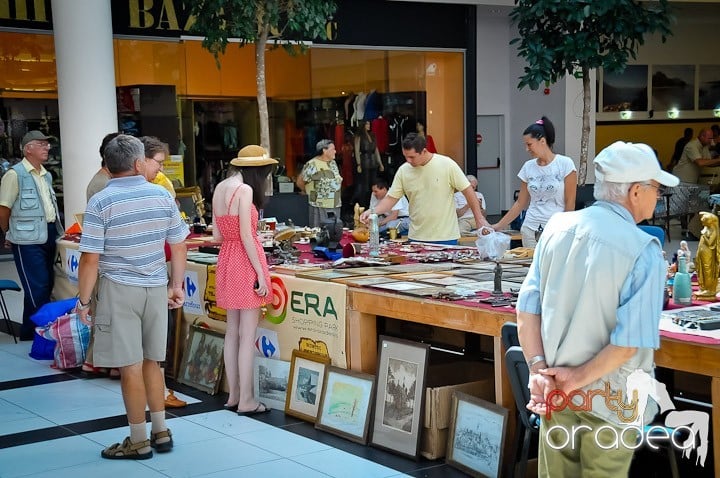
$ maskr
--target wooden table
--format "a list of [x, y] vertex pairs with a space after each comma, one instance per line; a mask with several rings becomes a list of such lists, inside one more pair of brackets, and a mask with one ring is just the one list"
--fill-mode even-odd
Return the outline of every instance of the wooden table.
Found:
[[660, 349], [655, 352], [655, 362], [657, 366], [711, 377], [711, 388], [712, 416], [711, 429], [713, 433], [712, 451], [714, 460], [714, 476], [720, 477], [720, 353], [720, 345], [701, 344], [662, 337]]
[[[381, 316], [479, 334], [492, 336], [494, 345], [494, 370], [496, 403], [512, 411], [510, 416], [514, 418], [514, 400], [504, 364], [504, 349], [502, 345], [500, 332], [502, 324], [508, 321], [515, 321], [515, 314], [511, 312], [468, 307], [365, 289], [349, 287], [348, 291], [347, 308], [347, 350], [349, 368], [375, 374], [377, 363], [377, 342], [376, 317]], [[720, 345], [700, 344], [661, 337], [661, 348], [655, 352], [656, 365], [670, 369], [703, 375], [711, 377], [711, 391], [713, 411], [711, 424], [714, 435], [712, 446], [713, 451], [715, 475], [720, 477], [720, 393]], [[508, 436], [512, 436], [515, 423], [511, 423]]]

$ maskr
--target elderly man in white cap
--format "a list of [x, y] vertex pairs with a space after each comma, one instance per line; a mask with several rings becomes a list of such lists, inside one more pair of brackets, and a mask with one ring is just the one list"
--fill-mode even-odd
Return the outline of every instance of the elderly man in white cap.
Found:
[[[662, 170], [650, 146], [617, 141], [601, 151], [594, 160], [596, 182], [594, 188], [595, 204], [583, 210], [556, 214], [548, 223], [537, 246], [533, 262], [520, 291], [517, 313], [520, 340], [530, 371], [529, 385], [531, 396], [528, 408], [542, 416], [539, 451], [539, 477], [627, 476], [637, 437], [617, 403], [630, 403], [625, 386], [627, 375], [638, 369], [653, 374], [653, 350], [659, 347], [659, 320], [662, 307], [665, 271], [660, 242], [636, 226], [638, 222], [651, 217], [662, 187], [675, 187], [680, 179]], [[581, 407], [569, 407], [566, 398], [573, 393], [575, 402], [586, 397]], [[657, 410], [646, 410], [645, 418], [652, 417]]]

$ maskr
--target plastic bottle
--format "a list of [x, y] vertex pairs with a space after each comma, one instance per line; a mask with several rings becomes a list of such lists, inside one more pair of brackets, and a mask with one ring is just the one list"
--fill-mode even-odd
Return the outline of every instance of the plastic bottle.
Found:
[[379, 230], [378, 217], [376, 213], [371, 213], [369, 218], [370, 220], [369, 250], [369, 255], [373, 257], [379, 257]]
[[688, 272], [686, 259], [684, 255], [678, 257], [678, 269], [674, 276], [673, 287], [673, 302], [677, 305], [691, 305], [692, 303], [691, 297], [692, 295], [690, 274]]

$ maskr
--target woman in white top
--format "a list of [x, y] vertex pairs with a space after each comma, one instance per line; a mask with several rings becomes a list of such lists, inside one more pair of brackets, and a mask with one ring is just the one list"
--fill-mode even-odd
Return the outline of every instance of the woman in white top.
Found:
[[577, 185], [577, 174], [575, 165], [572, 159], [563, 155], [555, 154], [552, 150], [555, 138], [554, 127], [548, 118], [544, 116], [524, 130], [523, 137], [526, 149], [533, 159], [527, 161], [518, 173], [521, 183], [518, 198], [510, 209], [499, 222], [493, 225], [494, 230], [504, 230], [523, 210], [527, 209], [521, 230], [523, 247], [535, 247], [539, 234], [551, 216], [557, 212], [574, 210]]

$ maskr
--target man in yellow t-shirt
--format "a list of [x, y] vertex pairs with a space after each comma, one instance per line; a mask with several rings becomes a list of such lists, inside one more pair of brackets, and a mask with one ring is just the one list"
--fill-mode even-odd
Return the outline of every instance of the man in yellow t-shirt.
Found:
[[391, 187], [384, 199], [372, 210], [365, 211], [361, 217], [362, 222], [366, 222], [372, 212], [379, 214], [388, 213], [404, 194], [409, 201], [410, 227], [408, 236], [409, 240], [447, 244], [457, 244], [460, 234], [455, 207], [454, 193], [460, 191], [466, 198], [478, 227], [489, 226], [481, 211], [477, 196], [465, 175], [455, 161], [448, 157], [435, 153], [430, 153], [426, 148], [426, 138], [413, 133], [407, 135], [402, 144], [403, 153], [407, 162], [398, 169]]

